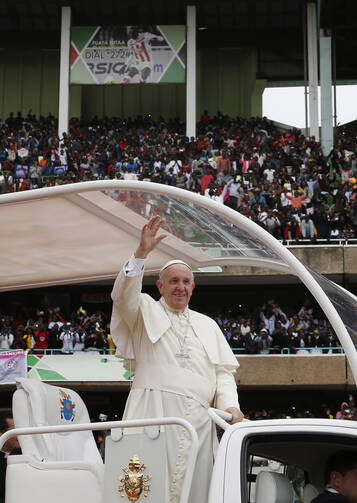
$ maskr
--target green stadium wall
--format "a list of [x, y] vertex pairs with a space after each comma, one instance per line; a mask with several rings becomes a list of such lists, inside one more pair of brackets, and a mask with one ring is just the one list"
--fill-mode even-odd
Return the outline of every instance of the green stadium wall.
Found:
[[[212, 49], [198, 52], [197, 57], [197, 113], [199, 117], [206, 108], [211, 115], [220, 112], [233, 116], [251, 117], [262, 114], [262, 94], [266, 85], [265, 81], [256, 79], [257, 57], [255, 49]], [[58, 116], [59, 56], [59, 50], [45, 50], [35, 51], [29, 50], [17, 51], [5, 50], [1, 52], [0, 65], [0, 117], [4, 119], [12, 112], [16, 113], [21, 111], [24, 116], [31, 109], [38, 116], [51, 114]], [[70, 86], [70, 117], [83, 115], [87, 119], [96, 116], [118, 116], [125, 117], [151, 113], [155, 119], [161, 115], [166, 118], [178, 116], [184, 120], [186, 112], [185, 95], [185, 84], [136, 84], [138, 85], [78, 86]]]

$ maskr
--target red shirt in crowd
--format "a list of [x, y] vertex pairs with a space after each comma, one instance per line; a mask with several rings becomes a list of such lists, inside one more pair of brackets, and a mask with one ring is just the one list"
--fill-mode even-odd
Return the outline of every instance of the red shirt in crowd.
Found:
[[48, 331], [44, 331], [36, 330], [34, 334], [35, 338], [35, 342], [34, 349], [47, 349], [48, 347], [47, 339], [48, 333]]
[[302, 206], [302, 202], [308, 197], [304, 195], [302, 196], [293, 197], [295, 196], [290, 196], [287, 194], [285, 194], [286, 198], [288, 198], [291, 202], [292, 207], [295, 209], [300, 209]]

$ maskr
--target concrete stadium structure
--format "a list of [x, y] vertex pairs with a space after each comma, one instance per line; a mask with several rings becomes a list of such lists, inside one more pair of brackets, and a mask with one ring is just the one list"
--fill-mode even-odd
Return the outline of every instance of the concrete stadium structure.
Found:
[[[100, 2], [73, 0], [24, 1], [16, 0], [3, 0], [1, 4], [0, 35], [0, 117], [5, 118], [10, 112], [27, 114], [29, 108], [37, 115], [58, 114], [61, 18], [61, 6], [70, 6], [72, 15], [72, 25], [90, 26], [94, 25], [169, 24], [186, 24], [187, 5], [196, 5], [197, 28], [197, 117], [207, 108], [212, 115], [218, 111], [233, 116], [251, 117], [262, 114], [262, 94], [265, 87], [284, 85], [303, 85], [308, 82], [304, 65], [306, 21], [306, 0], [217, 0], [195, 1], [175, 0], [168, 2], [161, 0], [140, 1], [136, 0], [104, 0]], [[161, 86], [147, 85], [115, 86], [70, 86], [70, 116], [90, 118], [96, 115], [134, 116], [139, 113], [150, 113], [154, 116], [185, 117], [185, 84], [166, 84]], [[334, 68], [333, 75], [338, 84], [355, 82], [357, 77], [354, 59], [357, 38], [353, 23], [356, 16], [356, 6], [353, 2], [333, 0], [318, 0], [316, 4], [317, 30], [332, 36]]]

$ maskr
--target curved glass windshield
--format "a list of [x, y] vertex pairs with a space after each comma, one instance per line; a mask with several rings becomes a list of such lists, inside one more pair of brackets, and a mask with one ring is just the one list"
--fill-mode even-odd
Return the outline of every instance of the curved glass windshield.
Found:
[[[139, 215], [147, 219], [155, 215], [159, 215], [164, 218], [165, 222], [162, 227], [168, 232], [186, 243], [209, 255], [210, 259], [214, 258], [218, 259], [227, 258], [237, 259], [237, 265], [240, 259], [245, 258], [270, 260], [276, 262], [284, 263], [278, 255], [257, 237], [240, 228], [235, 224], [211, 210], [194, 203], [180, 200], [169, 195], [157, 194], [149, 192], [143, 192], [112, 190], [105, 190], [105, 194]], [[344, 323], [356, 348], [357, 346], [357, 301], [337, 285], [318, 273], [305, 266], [320, 285], [330, 299]]]
[[305, 265], [305, 266], [322, 288], [331, 301], [344, 324], [350, 336], [355, 348], [357, 348], [357, 301], [352, 294], [346, 291], [341, 287]]
[[171, 196], [146, 192], [107, 190], [104, 193], [138, 214], [148, 219], [155, 215], [160, 215], [166, 220], [162, 227], [176, 237], [208, 254], [211, 258], [240, 257], [268, 259], [283, 263], [276, 253], [258, 239], [212, 211], [196, 204], [175, 198]]

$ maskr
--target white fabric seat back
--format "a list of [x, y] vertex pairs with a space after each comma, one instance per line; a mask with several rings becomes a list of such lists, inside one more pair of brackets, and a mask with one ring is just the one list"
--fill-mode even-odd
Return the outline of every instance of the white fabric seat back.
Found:
[[317, 488], [314, 484], [309, 483], [304, 487], [303, 496], [303, 503], [311, 503], [311, 501], [321, 493], [325, 489], [321, 488]]
[[273, 472], [263, 471], [257, 474], [255, 494], [255, 503], [294, 503], [294, 492], [292, 484], [286, 476], [282, 474]]
[[[17, 389], [13, 397], [13, 412], [15, 427], [47, 426], [86, 423], [90, 422], [87, 408], [78, 394], [72, 390], [49, 385], [34, 379], [18, 378], [17, 383]], [[103, 464], [91, 430], [82, 432], [70, 432], [28, 436], [29, 435], [19, 436], [20, 445], [23, 453], [34, 456], [38, 459], [48, 461], [84, 461], [88, 463]]]

